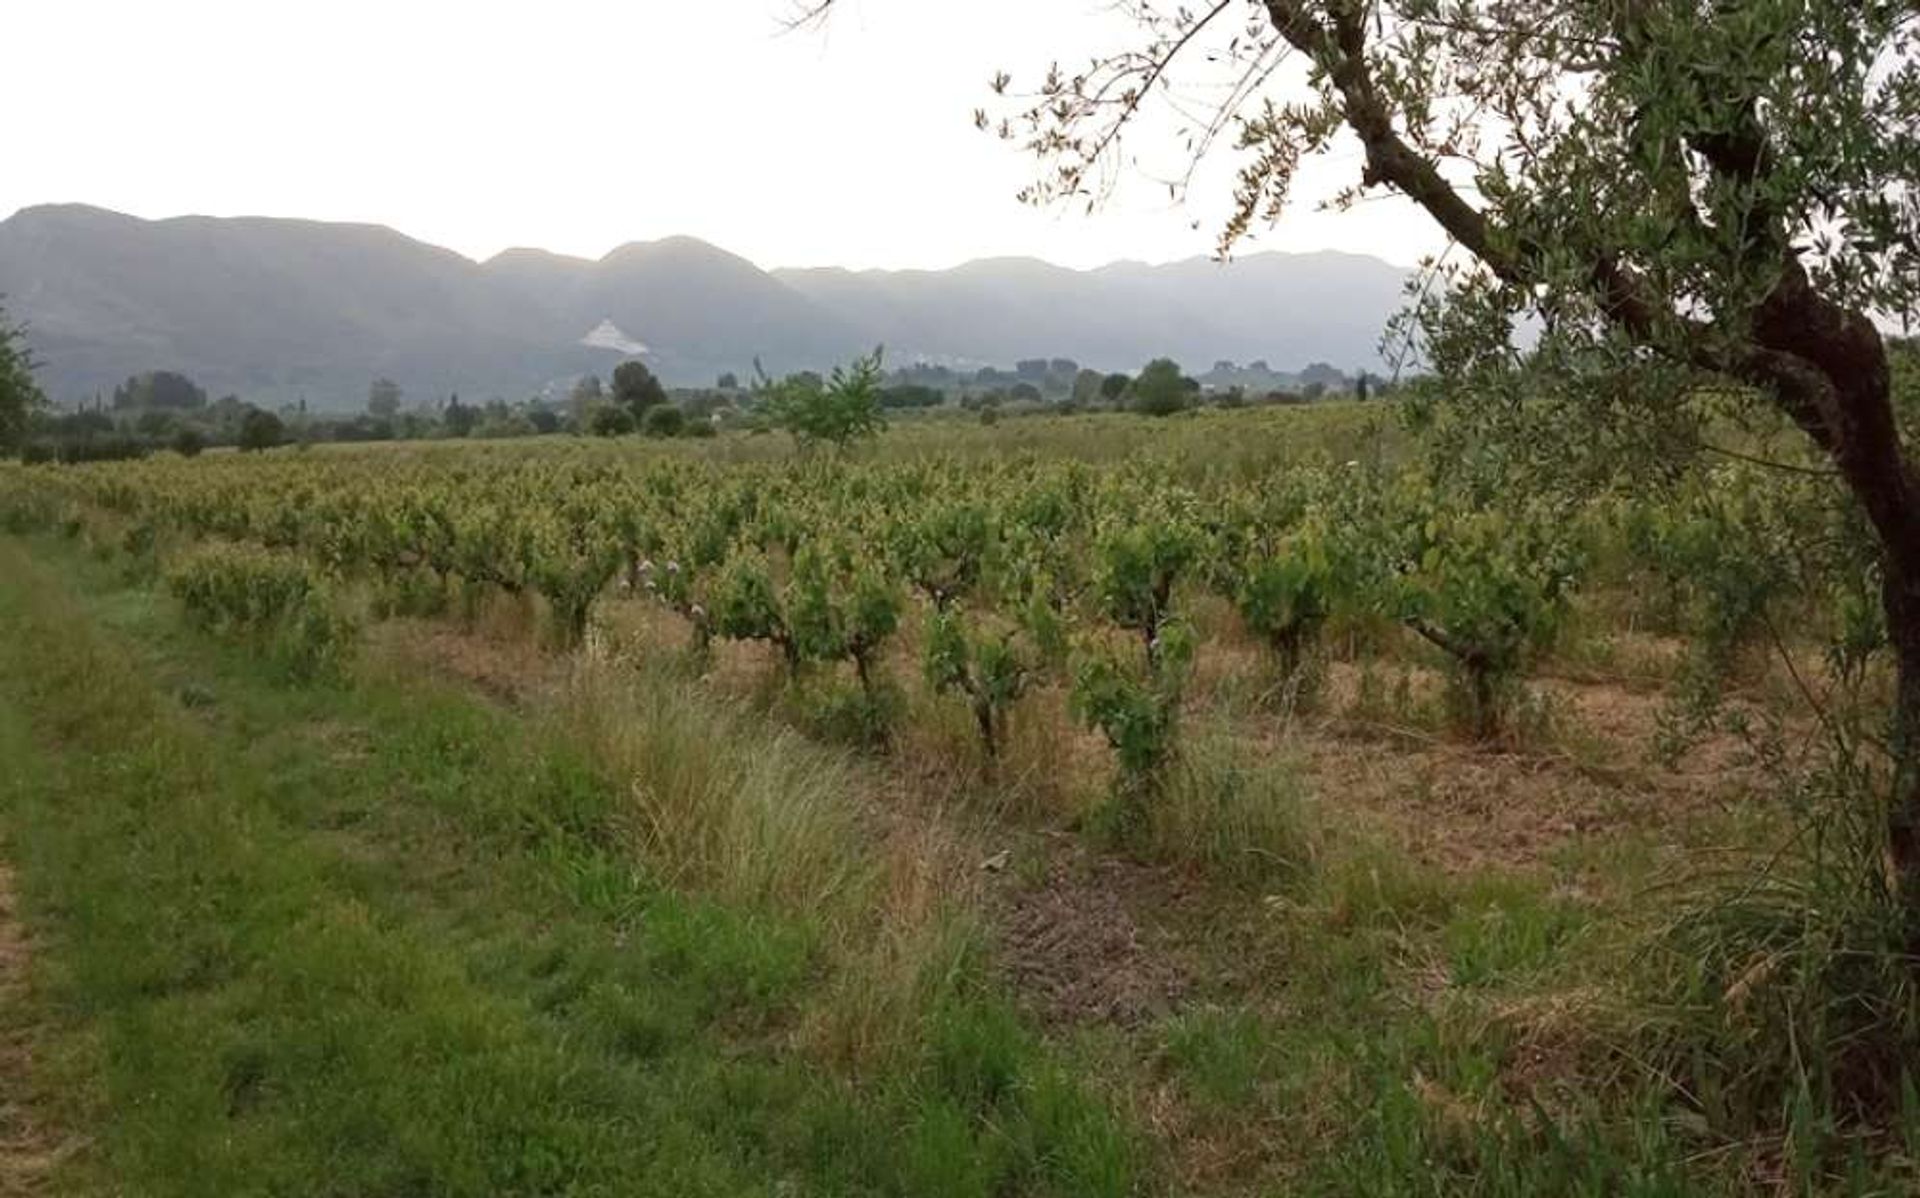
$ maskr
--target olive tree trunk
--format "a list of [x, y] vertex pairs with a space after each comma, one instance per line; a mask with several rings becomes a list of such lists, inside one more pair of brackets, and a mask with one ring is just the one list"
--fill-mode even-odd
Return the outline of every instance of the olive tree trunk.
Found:
[[1906, 908], [1910, 941], [1920, 948], [1920, 486], [1903, 448], [1893, 405], [1891, 371], [1885, 341], [1870, 318], [1819, 295], [1796, 264], [1762, 306], [1753, 330], [1756, 344], [1738, 372], [1773, 395], [1778, 404], [1827, 455], [1867, 517], [1877, 538], [1882, 576], [1882, 603], [1897, 676], [1889, 742], [1893, 764], [1887, 819], [1887, 865]]

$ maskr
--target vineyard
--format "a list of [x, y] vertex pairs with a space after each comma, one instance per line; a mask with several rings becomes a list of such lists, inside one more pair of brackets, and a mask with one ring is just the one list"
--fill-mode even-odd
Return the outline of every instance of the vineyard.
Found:
[[[635, 861], [656, 885], [808, 929], [775, 990], [804, 992], [757, 1031], [845, 1080], [939, 1183], [894, 1160], [834, 1159], [818, 1192], [1236, 1192], [1251, 1179], [1315, 1192], [1446, 1193], [1887, 1192], [1902, 1165], [1865, 1164], [1849, 1120], [1912, 1093], [1903, 1072], [1850, 1043], [1864, 1013], [1819, 1000], [1857, 895], [1795, 906], [1786, 899], [1868, 851], [1832, 798], [1876, 770], [1874, 721], [1891, 688], [1868, 540], [1830, 478], [1730, 454], [1655, 484], [1560, 499], [1499, 490], [1382, 419], [1329, 412], [1215, 414], [1168, 439], [1089, 448], [1044, 425], [897, 441], [854, 453], [779, 453], [739, 441], [635, 450], [542, 443], [208, 457], [0, 471], [0, 523], [33, 556], [176, 611], [196, 635], [239, 648], [284, 693], [348, 694], [395, 674], [439, 678], [613, 780], [608, 813], [523, 812], [507, 843], [538, 856], [538, 827], [592, 846], [560, 889], [570, 914]], [[1784, 1041], [1800, 1045], [1804, 1098], [1786, 1111], [1772, 1105]], [[819, 1160], [822, 1127], [754, 1150]], [[570, 1193], [577, 1160], [529, 1167]]]
[[[1530, 673], [1586, 599], [1616, 611], [1631, 629], [1685, 640], [1684, 680], [1698, 692], [1717, 688], [1739, 656], [1791, 626], [1799, 642], [1845, 645], [1841, 673], [1857, 678], [1881, 643], [1863, 540], [1832, 489], [1736, 461], [1640, 500], [1490, 502], [1411, 467], [1374, 460], [1305, 460], [1261, 476], [1235, 477], [1138, 456], [1105, 466], [1024, 454], [980, 463], [936, 456], [853, 464], [835, 458], [725, 465], [693, 456], [591, 461], [556, 452], [427, 453], [17, 471], [4, 480], [9, 527], [103, 536], [158, 571], [198, 619], [256, 629], [283, 625], [330, 653], [351, 615], [466, 616], [500, 598], [535, 605], [549, 647], [575, 651], [624, 604], [646, 603], [679, 617], [678, 633], [646, 647], [706, 659], [716, 641], [770, 647], [787, 683], [851, 672], [876, 744], [888, 738], [888, 692], [920, 684], [971, 708], [988, 764], [1009, 711], [1030, 687], [1064, 687], [1083, 722], [1110, 742], [1123, 791], [1147, 790], [1176, 752], [1188, 672], [1226, 609], [1236, 638], [1265, 646], [1275, 685], [1308, 707], [1327, 661], [1403, 660], [1423, 641], [1464, 737], [1498, 740]], [[896, 639], [917, 645], [918, 668], [891, 678], [881, 668]]]

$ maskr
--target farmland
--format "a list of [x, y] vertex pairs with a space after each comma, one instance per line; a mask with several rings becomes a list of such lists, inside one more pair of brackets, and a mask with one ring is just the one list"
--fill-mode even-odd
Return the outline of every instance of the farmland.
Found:
[[1582, 492], [1496, 488], [1381, 404], [908, 424], [844, 453], [748, 435], [642, 445], [551, 438], [0, 468], [0, 778], [1, 983], [27, 996], [0, 1040], [0, 1067], [31, 1082], [0, 1123], [0, 1181], [84, 1193], [1482, 1194], [1889, 1193], [1911, 1187], [1915, 1097], [1898, 1056], [1906, 964], [1875, 955], [1878, 731], [1893, 685], [1859, 516], [1830, 479], [1758, 432], [1672, 476]]

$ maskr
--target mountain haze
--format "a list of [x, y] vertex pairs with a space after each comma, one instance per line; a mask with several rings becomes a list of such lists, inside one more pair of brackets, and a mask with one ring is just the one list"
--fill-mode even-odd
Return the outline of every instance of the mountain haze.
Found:
[[1128, 262], [1082, 273], [1032, 259], [986, 259], [943, 272], [853, 272], [831, 269], [775, 272], [775, 276], [887, 344], [899, 360], [943, 357], [1004, 364], [1020, 357], [1066, 356], [1097, 367], [1132, 369], [1151, 356], [1172, 355], [1197, 372], [1219, 359], [1264, 360], [1285, 371], [1322, 360], [1342, 368], [1377, 366], [1377, 345], [1387, 317], [1401, 304], [1406, 272], [1374, 258], [1333, 253], [1295, 255], [1266, 253], [1223, 264], [1201, 258], [1158, 267]]
[[668, 383], [707, 384], [721, 370], [823, 368], [880, 343], [891, 360], [1008, 365], [1021, 358], [1066, 356], [1101, 369], [1132, 369], [1153, 356], [1172, 355], [1198, 371], [1219, 359], [1265, 359], [1282, 371], [1322, 360], [1343, 368], [1374, 366], [1380, 330], [1400, 301], [1405, 271], [1372, 258], [1335, 254], [1256, 254], [1224, 266], [1203, 259], [1161, 266], [1125, 263], [1083, 273], [1028, 259], [979, 261], [947, 271], [762, 270], [749, 261], [689, 237], [624, 245], [597, 261], [517, 248], [480, 263], [382, 227], [266, 218], [143, 220], [82, 205], [27, 208], [0, 224], [0, 293], [12, 317], [26, 321], [48, 393], [65, 402], [90, 397], [143, 370], [187, 372], [214, 393], [335, 408], [359, 407], [373, 377], [393, 377], [415, 401], [458, 391], [471, 398], [520, 397], [590, 371], [606, 374], [636, 342]]

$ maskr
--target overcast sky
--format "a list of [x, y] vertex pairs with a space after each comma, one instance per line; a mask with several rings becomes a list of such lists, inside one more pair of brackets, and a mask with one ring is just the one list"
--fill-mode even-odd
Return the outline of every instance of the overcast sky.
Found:
[[[624, 242], [689, 233], [769, 266], [944, 267], [977, 257], [1027, 254], [1082, 268], [1122, 258], [1162, 261], [1211, 252], [1232, 164], [1223, 158], [1185, 205], [1171, 203], [1159, 179], [1178, 163], [1160, 139], [1135, 139], [1140, 163], [1101, 212], [1026, 209], [1013, 199], [1032, 162], [971, 125], [997, 68], [1029, 80], [1056, 56], [1074, 62], [1122, 43], [1127, 26], [1105, 0], [845, 0], [824, 31], [783, 31], [790, 0], [345, 0], [299, 5], [275, 0], [27, 0], [9, 6], [0, 102], [10, 114], [0, 213], [43, 202], [84, 202], [154, 218], [188, 213], [267, 215], [377, 222], [478, 258], [518, 244], [595, 257]], [[1335, 216], [1304, 205], [1240, 250], [1337, 248], [1409, 263], [1439, 245], [1428, 227], [1390, 202]], [[1304, 190], [1322, 195], [1358, 174], [1351, 153], [1315, 172]]]

